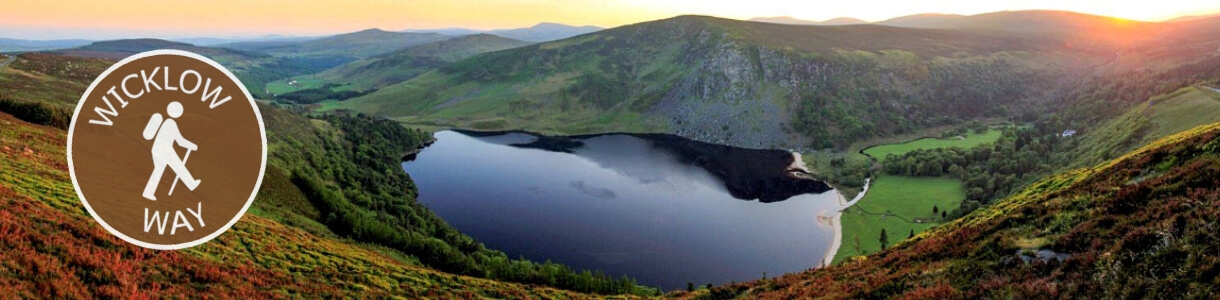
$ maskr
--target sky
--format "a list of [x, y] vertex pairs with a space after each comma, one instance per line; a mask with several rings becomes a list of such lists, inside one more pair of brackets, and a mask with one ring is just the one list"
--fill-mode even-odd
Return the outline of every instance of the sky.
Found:
[[0, 0], [0, 37], [28, 39], [58, 39], [71, 38], [100, 39], [142, 37], [249, 37], [273, 34], [304, 36], [335, 34], [373, 28], [388, 30], [423, 29], [455, 27], [478, 29], [519, 28], [544, 22], [611, 27], [689, 14], [707, 15], [736, 19], [759, 17], [788, 16], [810, 20], [823, 20], [838, 17], [852, 17], [870, 21], [879, 21], [900, 16], [923, 13], [975, 14], [1009, 10], [1063, 10], [1146, 21], [1160, 21], [1182, 16], [1220, 13], [1220, 0], [1133, 1], [1127, 0], [936, 0], [921, 1], [901, 0], [736, 0], [337, 0], [274, 0], [252, 1], [228, 0], [121, 0], [99, 1], [37, 0]]

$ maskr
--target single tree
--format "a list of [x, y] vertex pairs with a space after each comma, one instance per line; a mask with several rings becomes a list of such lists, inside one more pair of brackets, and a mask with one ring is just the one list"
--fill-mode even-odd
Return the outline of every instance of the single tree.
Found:
[[912, 238], [914, 237], [914, 233], [913, 228], [910, 232], [909, 237], [907, 238]]
[[693, 282], [688, 282], [687, 285], [687, 291], [689, 292], [693, 292], [695, 288]]
[[935, 213], [939, 213], [939, 207], [934, 205], [933, 211], [934, 215]]
[[888, 237], [887, 233], [885, 229], [882, 229], [881, 233], [880, 234], [880, 239], [881, 249], [885, 249], [888, 248]]

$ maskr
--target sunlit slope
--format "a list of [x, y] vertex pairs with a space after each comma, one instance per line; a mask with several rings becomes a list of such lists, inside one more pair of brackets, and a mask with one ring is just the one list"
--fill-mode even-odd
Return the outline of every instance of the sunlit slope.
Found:
[[1080, 132], [1078, 146], [1073, 150], [1081, 160], [1077, 166], [1093, 165], [1103, 160], [1122, 155], [1131, 150], [1164, 137], [1201, 125], [1220, 122], [1220, 92], [1205, 86], [1189, 86], [1167, 94], [1155, 96], [1131, 108], [1119, 116], [1101, 123], [1093, 127], [1075, 128]]

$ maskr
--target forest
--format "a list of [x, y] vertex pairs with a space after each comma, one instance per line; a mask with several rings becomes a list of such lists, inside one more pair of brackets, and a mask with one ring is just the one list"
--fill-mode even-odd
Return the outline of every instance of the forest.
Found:
[[336, 84], [325, 84], [317, 88], [303, 89], [279, 95], [275, 95], [274, 99], [287, 101], [298, 104], [312, 104], [327, 100], [335, 100], [340, 101], [364, 95], [373, 91], [371, 91], [334, 90], [340, 86]]
[[1013, 63], [1000, 59], [961, 62], [884, 64], [878, 59], [841, 54], [836, 56], [815, 59], [814, 64], [823, 64], [845, 71], [838, 75], [824, 77], [825, 84], [800, 90], [800, 100], [791, 125], [794, 131], [812, 138], [814, 149], [841, 148], [853, 142], [876, 137], [913, 132], [917, 129], [944, 125], [963, 124], [967, 120], [1028, 114], [1038, 110], [1037, 105], [1030, 105], [1031, 87], [1041, 87], [1054, 75], [1034, 74]]

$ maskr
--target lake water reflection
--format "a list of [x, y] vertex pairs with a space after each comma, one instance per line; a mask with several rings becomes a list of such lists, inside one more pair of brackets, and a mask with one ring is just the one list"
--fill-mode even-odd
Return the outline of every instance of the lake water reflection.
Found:
[[840, 207], [838, 194], [820, 182], [792, 179], [782, 173], [786, 152], [743, 149], [690, 141], [675, 136], [618, 134], [569, 137], [546, 137], [524, 133], [480, 133], [443, 131], [436, 134], [437, 141], [402, 164], [419, 188], [419, 200], [456, 228], [493, 248], [505, 251], [511, 257], [523, 256], [535, 261], [551, 260], [578, 268], [599, 269], [615, 276], [626, 274], [645, 284], [671, 289], [684, 288], [687, 282], [719, 284], [799, 271], [819, 266], [830, 249], [833, 233], [830, 220]]

